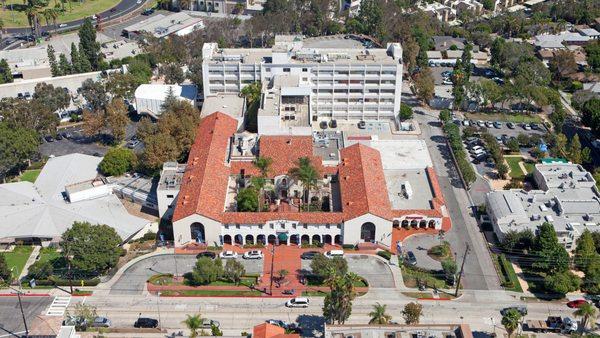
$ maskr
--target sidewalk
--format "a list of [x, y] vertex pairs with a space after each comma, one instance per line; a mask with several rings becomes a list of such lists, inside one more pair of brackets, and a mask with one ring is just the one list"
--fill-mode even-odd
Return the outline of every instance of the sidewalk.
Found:
[[36, 259], [40, 252], [41, 248], [42, 247], [36, 245], [30, 255], [18, 278], [19, 281], [26, 276], [27, 276], [29, 267], [34, 263], [35, 263]]

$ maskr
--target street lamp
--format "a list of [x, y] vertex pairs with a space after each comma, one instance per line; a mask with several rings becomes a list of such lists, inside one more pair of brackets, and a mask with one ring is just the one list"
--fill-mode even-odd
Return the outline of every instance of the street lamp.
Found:
[[73, 289], [72, 276], [71, 263], [74, 257], [74, 256], [70, 254], [66, 256], [68, 264], [68, 275], [70, 291], [71, 295], [73, 294]]
[[162, 331], [162, 324], [160, 312], [160, 297], [161, 293], [159, 292], [157, 292], [157, 308], [158, 312], [159, 326], [159, 330]]

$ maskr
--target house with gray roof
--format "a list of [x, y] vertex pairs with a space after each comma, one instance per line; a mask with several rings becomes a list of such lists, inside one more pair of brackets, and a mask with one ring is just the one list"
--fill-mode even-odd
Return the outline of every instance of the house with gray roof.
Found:
[[537, 164], [533, 173], [533, 177], [539, 189], [527, 191], [520, 189], [503, 190], [489, 192], [486, 196], [486, 206], [495, 233], [501, 242], [508, 232], [530, 229], [535, 232], [542, 223], [547, 222], [553, 224], [559, 240], [568, 250], [573, 249], [577, 239], [585, 229], [596, 231], [600, 231], [600, 195], [593, 176], [578, 164], [562, 163], [553, 163], [549, 164]]
[[34, 183], [24, 181], [0, 185], [0, 241], [7, 243], [21, 241], [47, 244], [59, 241], [62, 234], [76, 221], [84, 221], [94, 224], [105, 224], [115, 229], [124, 242], [151, 224], [148, 220], [129, 214], [121, 202], [112, 192], [112, 186], [104, 179], [98, 175], [97, 168], [103, 158], [76, 153], [49, 159]]

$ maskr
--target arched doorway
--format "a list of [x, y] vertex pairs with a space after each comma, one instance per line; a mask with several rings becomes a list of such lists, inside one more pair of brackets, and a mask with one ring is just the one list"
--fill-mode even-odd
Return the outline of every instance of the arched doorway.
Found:
[[416, 228], [418, 226], [418, 222], [416, 220], [412, 220], [410, 224], [410, 225], [412, 228]]
[[400, 227], [400, 222], [398, 220], [394, 220], [393, 223], [393, 228], [397, 228], [396, 229]]
[[297, 245], [299, 244], [299, 235], [295, 234], [290, 236], [290, 244]]
[[404, 220], [401, 222], [401, 226], [404, 228], [408, 228], [409, 226], [409, 222], [408, 220]]
[[232, 240], [230, 235], [224, 235], [223, 238], [223, 243], [226, 244], [232, 244]]
[[428, 224], [429, 228], [435, 228], [435, 224], [436, 224], [435, 220], [430, 220]]
[[205, 230], [203, 224], [196, 222], [195, 222], [190, 225], [191, 240], [195, 241], [198, 243], [204, 243], [205, 241]]
[[257, 244], [263, 245], [267, 242], [266, 241], [265, 235], [261, 234], [259, 235], [257, 235]]
[[239, 234], [238, 234], [234, 236], [234, 240], [235, 244], [239, 245], [243, 245], [243, 236]]
[[334, 238], [334, 240], [335, 244], [340, 245], [342, 245], [341, 235], [336, 235]]
[[254, 243], [254, 239], [253, 235], [248, 234], [247, 236], [246, 234], [245, 240], [246, 244], [253, 245]]
[[276, 242], [276, 236], [274, 235], [269, 235], [268, 238], [268, 243], [271, 244], [275, 244]]
[[323, 243], [326, 244], [333, 244], [332, 240], [332, 236], [327, 234], [325, 235], [323, 235]]
[[310, 242], [310, 237], [307, 235], [302, 235], [301, 238], [301, 244], [309, 244]]
[[361, 229], [361, 239], [365, 242], [371, 242], [375, 240], [375, 225], [371, 222], [367, 222], [362, 224]]
[[426, 220], [421, 220], [419, 224], [419, 227], [422, 228], [426, 228], [427, 224]]
[[316, 234], [312, 236], [312, 244], [314, 245], [318, 245], [322, 243], [321, 238], [321, 236], [317, 234]]

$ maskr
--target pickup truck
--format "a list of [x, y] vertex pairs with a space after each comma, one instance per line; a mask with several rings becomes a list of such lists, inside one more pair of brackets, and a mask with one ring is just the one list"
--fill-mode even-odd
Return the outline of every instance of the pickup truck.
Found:
[[562, 318], [558, 316], [550, 316], [545, 320], [525, 320], [525, 329], [536, 332], [546, 332], [565, 333], [569, 333], [577, 331], [578, 327], [578, 322], [568, 317]]

